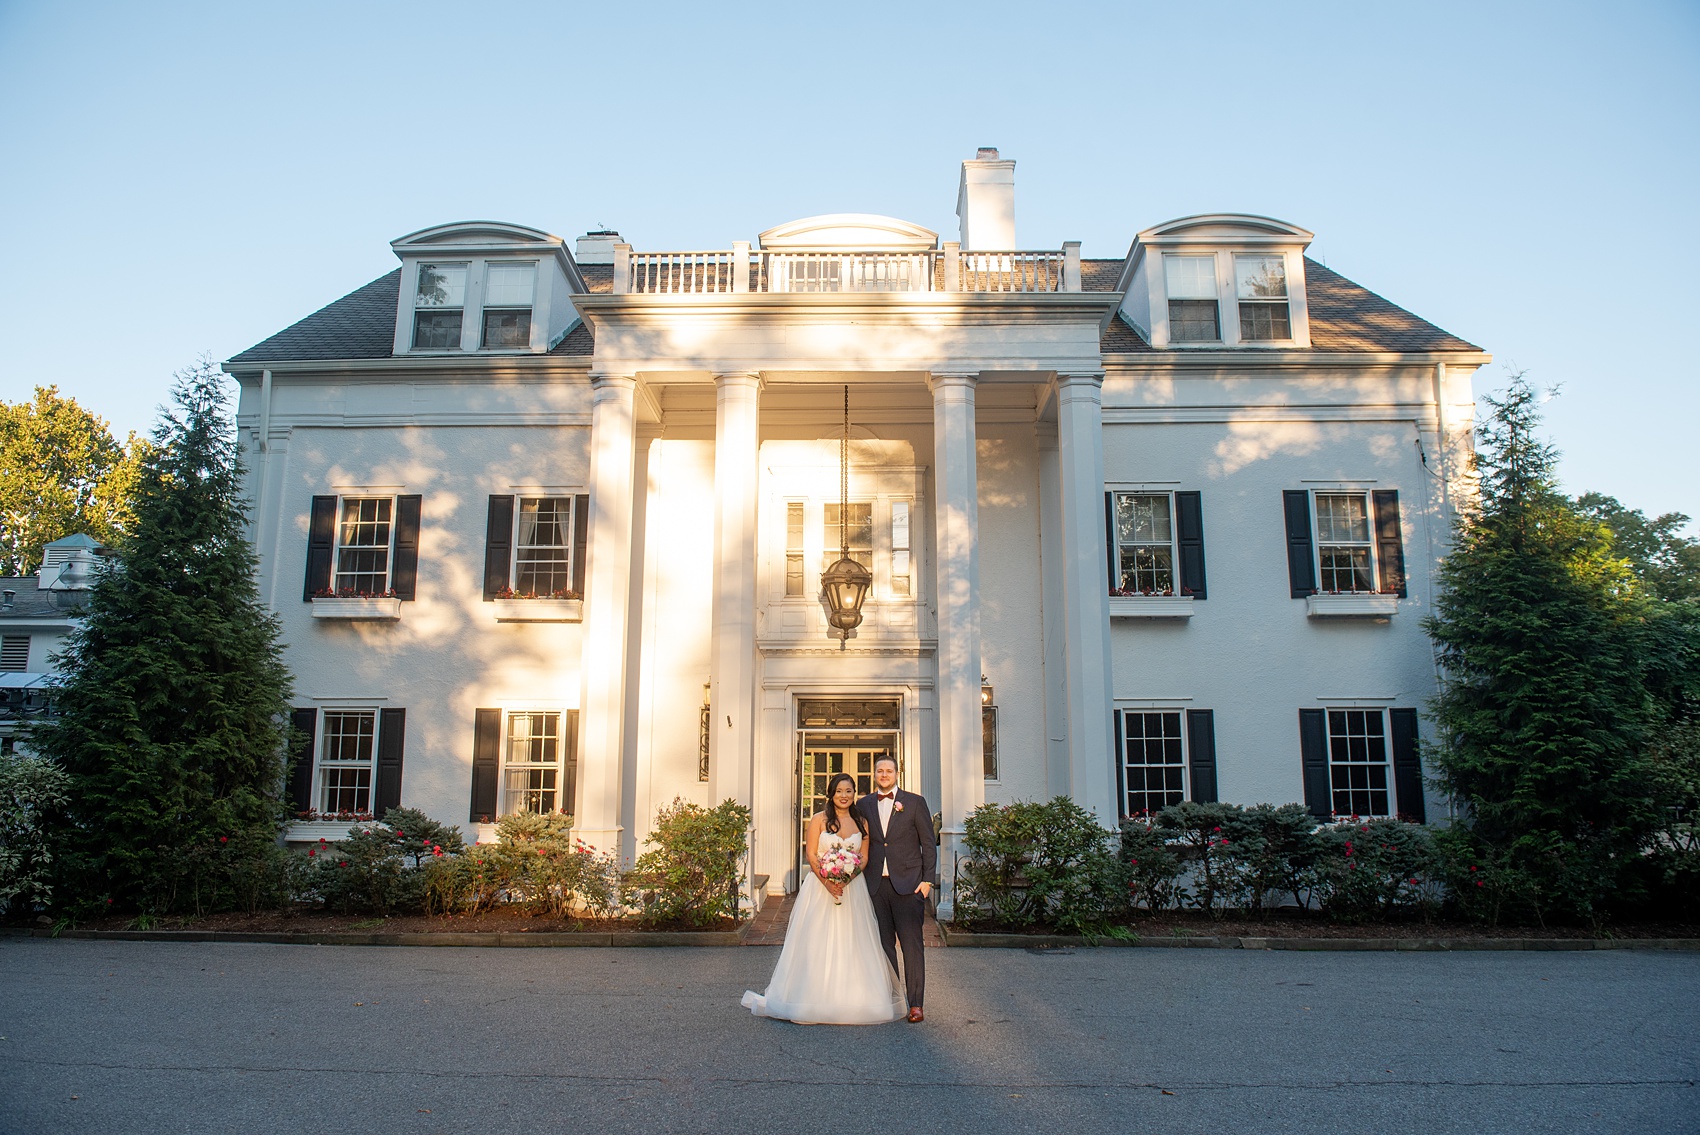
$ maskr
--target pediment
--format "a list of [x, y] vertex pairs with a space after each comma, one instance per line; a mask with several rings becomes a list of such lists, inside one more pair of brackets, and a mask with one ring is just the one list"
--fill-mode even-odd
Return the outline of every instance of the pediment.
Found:
[[922, 226], [892, 217], [869, 214], [844, 213], [802, 218], [773, 227], [758, 235], [758, 247], [765, 249], [816, 248], [880, 249], [914, 251], [928, 250], [937, 247], [938, 233]]
[[403, 236], [391, 242], [391, 246], [398, 254], [404, 251], [433, 248], [486, 247], [494, 245], [545, 245], [562, 248], [564, 240], [541, 230], [509, 223], [488, 221], [467, 221], [434, 226]]
[[1308, 245], [1314, 237], [1313, 233], [1278, 219], [1256, 215], [1223, 213], [1187, 216], [1163, 223], [1141, 232], [1138, 239], [1142, 243], [1212, 243], [1252, 242]]

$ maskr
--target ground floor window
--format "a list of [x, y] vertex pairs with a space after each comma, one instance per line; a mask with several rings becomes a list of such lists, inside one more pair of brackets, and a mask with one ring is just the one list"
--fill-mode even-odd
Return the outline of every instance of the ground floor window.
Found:
[[1186, 797], [1185, 777], [1186, 770], [1181, 711], [1176, 709], [1138, 710], [1120, 710], [1126, 815], [1153, 814], [1168, 806], [1181, 803]]
[[563, 811], [561, 712], [512, 712], [508, 717], [505, 746], [502, 815]]
[[371, 812], [378, 715], [375, 710], [326, 710], [323, 714], [323, 728], [319, 767], [319, 811], [326, 814]]
[[1337, 816], [1390, 816], [1388, 747], [1385, 714], [1381, 709], [1332, 709], [1327, 712], [1331, 809]]

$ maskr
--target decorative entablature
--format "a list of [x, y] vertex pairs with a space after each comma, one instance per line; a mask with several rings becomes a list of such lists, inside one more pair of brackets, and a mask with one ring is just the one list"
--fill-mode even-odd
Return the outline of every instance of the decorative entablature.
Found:
[[1204, 214], [1177, 219], [1139, 232], [1130, 250], [1116, 290], [1124, 293], [1121, 314], [1154, 349], [1270, 349], [1307, 350], [1312, 345], [1303, 253], [1313, 238], [1311, 232], [1272, 218], [1241, 214]]
[[396, 239], [390, 246], [403, 264], [397, 298], [393, 355], [398, 356], [462, 356], [468, 352], [488, 354], [543, 354], [563, 338], [579, 318], [571, 297], [589, 290], [563, 239], [536, 229], [502, 222], [468, 221], [431, 227]]

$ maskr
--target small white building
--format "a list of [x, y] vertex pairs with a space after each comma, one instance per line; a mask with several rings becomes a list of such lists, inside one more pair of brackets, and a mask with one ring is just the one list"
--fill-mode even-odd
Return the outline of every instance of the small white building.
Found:
[[51, 712], [50, 685], [57, 673], [57, 655], [76, 618], [86, 605], [100, 562], [110, 551], [86, 534], [72, 534], [44, 545], [41, 569], [30, 575], [19, 577], [0, 576], [0, 753], [28, 747], [29, 725], [42, 720]]
[[[1311, 233], [1265, 216], [1191, 216], [1140, 230], [1124, 257], [1085, 260], [1078, 245], [1021, 251], [1014, 230], [1014, 163], [987, 149], [961, 167], [958, 241], [908, 221], [858, 214], [805, 218], [707, 252], [641, 251], [610, 231], [567, 242], [536, 229], [491, 221], [441, 225], [391, 242], [401, 266], [234, 358], [264, 598], [282, 618], [301, 725], [315, 741], [294, 785], [303, 839], [344, 829], [317, 818], [407, 804], [476, 834], [511, 809], [569, 810], [585, 840], [632, 857], [662, 804], [739, 799], [753, 809], [751, 885], [770, 894], [796, 888], [799, 832], [834, 769], [866, 776], [883, 752], [942, 815], [945, 885], [964, 818], [981, 802], [1071, 796], [1106, 822], [1186, 798], [1308, 803], [1319, 813], [1425, 815], [1417, 712], [1435, 689], [1435, 660], [1421, 627], [1472, 441], [1471, 375], [1489, 356], [1304, 256]], [[873, 573], [862, 623], [843, 641], [829, 627], [819, 576], [839, 555], [842, 522], [851, 556]]]

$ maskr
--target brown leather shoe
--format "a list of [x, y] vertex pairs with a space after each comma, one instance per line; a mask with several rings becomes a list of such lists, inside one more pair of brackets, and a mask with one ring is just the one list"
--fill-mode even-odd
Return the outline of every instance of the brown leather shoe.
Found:
[[908, 1023], [921, 1023], [924, 1019], [924, 1015], [921, 1007], [917, 1006], [910, 1009], [907, 1018]]

